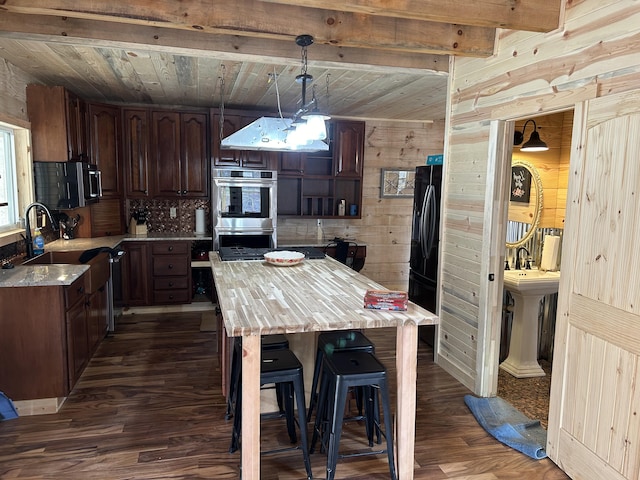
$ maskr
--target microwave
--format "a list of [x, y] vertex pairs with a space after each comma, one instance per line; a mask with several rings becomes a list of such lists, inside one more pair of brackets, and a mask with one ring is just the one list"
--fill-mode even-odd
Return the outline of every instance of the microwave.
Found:
[[85, 206], [98, 201], [102, 194], [101, 175], [96, 165], [80, 162], [46, 162], [34, 161], [34, 174], [36, 201], [41, 203], [53, 210], [71, 209]]

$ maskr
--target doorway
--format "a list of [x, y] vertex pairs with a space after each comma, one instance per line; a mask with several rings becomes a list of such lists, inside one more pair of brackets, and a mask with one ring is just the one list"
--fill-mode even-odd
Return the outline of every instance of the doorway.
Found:
[[[522, 260], [522, 269], [526, 269], [526, 262], [530, 261], [532, 270], [549, 268], [549, 257], [542, 263], [544, 245], [549, 249], [554, 242], [560, 245], [553, 269], [559, 269], [562, 247], [572, 139], [573, 109], [533, 118], [536, 131], [549, 148], [546, 152], [524, 152], [519, 149], [527, 141], [534, 130], [534, 124], [527, 118], [513, 122], [516, 134], [524, 132], [523, 139], [515, 139], [511, 155], [512, 165], [524, 165], [537, 177], [539, 192], [531, 180], [523, 187], [531, 196], [527, 195], [526, 200], [511, 196], [504, 201], [508, 203], [507, 243], [505, 247], [505, 259], [510, 269], [514, 269], [518, 251]], [[553, 345], [557, 304], [557, 293], [543, 295], [537, 314], [537, 324], [529, 325], [531, 335], [537, 339], [536, 359], [540, 367], [539, 373], [531, 372], [513, 372], [513, 368], [498, 366], [497, 394], [513, 405], [528, 417], [539, 420], [546, 429], [549, 409], [550, 380], [552, 375]], [[499, 363], [504, 362], [510, 354], [512, 328], [514, 320], [516, 295], [503, 288]], [[531, 226], [536, 199], [542, 203], [537, 225]], [[518, 171], [514, 166], [512, 174]]]

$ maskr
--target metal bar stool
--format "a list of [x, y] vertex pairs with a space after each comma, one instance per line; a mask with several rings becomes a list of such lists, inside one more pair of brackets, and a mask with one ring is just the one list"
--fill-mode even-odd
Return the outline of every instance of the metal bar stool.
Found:
[[[314, 366], [314, 371], [312, 383], [310, 403], [307, 415], [307, 422], [310, 422], [313, 410], [317, 403], [318, 397], [318, 384], [325, 356], [331, 355], [335, 352], [352, 351], [363, 351], [375, 353], [375, 346], [362, 332], [355, 330], [347, 330], [343, 331], [338, 331], [324, 332], [319, 334], [317, 340], [317, 353]], [[358, 400], [359, 415], [362, 416], [362, 411], [361, 402]]]
[[[236, 337], [232, 354], [229, 392], [227, 396], [227, 409], [225, 415], [225, 420], [229, 420], [232, 416], [233, 406], [236, 400], [240, 369], [242, 354], [242, 348], [241, 337]], [[272, 335], [265, 335], [261, 336], [261, 351], [289, 349], [289, 343], [285, 335], [281, 334], [274, 334]], [[284, 412], [282, 401], [282, 392], [276, 384], [276, 396], [280, 413]]]
[[[335, 353], [325, 358], [315, 423], [309, 452], [314, 453], [316, 443], [319, 437], [322, 444], [322, 449], [327, 451], [327, 480], [332, 480], [335, 475], [337, 460], [345, 457], [387, 453], [391, 478], [397, 480], [397, 475], [394, 460], [391, 412], [386, 370], [380, 361], [373, 354], [363, 351], [347, 351]], [[384, 419], [384, 436], [386, 440], [386, 449], [378, 451], [371, 451], [339, 455], [339, 445], [341, 436], [348, 389], [352, 387], [363, 387], [365, 394], [365, 408], [367, 423], [367, 436], [373, 427], [372, 422], [378, 423], [377, 428], [379, 429], [379, 420], [375, 420], [374, 412], [377, 407], [377, 394], [381, 395]], [[371, 437], [368, 444], [372, 446]]]
[[[297, 439], [295, 432], [294, 395], [297, 405], [301, 448], [308, 480], [312, 478], [311, 464], [309, 457], [304, 389], [303, 370], [302, 365], [294, 353], [288, 350], [266, 350], [261, 352], [261, 369], [260, 380], [261, 386], [267, 384], [276, 384], [282, 386], [285, 394], [284, 406], [288, 432], [292, 443], [296, 443]], [[237, 398], [235, 404], [235, 410], [231, 444], [229, 452], [233, 453], [238, 449], [241, 429], [241, 404], [242, 400], [241, 371], [238, 380]], [[261, 453], [273, 453], [283, 451], [283, 449], [265, 451]]]

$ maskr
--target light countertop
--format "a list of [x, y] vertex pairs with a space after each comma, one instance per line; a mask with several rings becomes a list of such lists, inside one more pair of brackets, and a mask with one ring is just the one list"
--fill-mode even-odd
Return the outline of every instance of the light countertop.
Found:
[[385, 289], [384, 287], [333, 259], [306, 260], [296, 266], [274, 266], [260, 260], [248, 261], [222, 262], [216, 252], [210, 252], [210, 260], [226, 331], [230, 335], [293, 333], [347, 329], [397, 327], [408, 322], [420, 325], [438, 323], [438, 317], [433, 313], [410, 302], [407, 311], [384, 311], [364, 308], [364, 296], [367, 289]]
[[17, 266], [11, 269], [4, 269], [0, 270], [0, 287], [23, 287], [46, 286], [66, 286], [70, 285], [89, 269], [89, 265], [54, 264], [49, 265], [39, 265]]

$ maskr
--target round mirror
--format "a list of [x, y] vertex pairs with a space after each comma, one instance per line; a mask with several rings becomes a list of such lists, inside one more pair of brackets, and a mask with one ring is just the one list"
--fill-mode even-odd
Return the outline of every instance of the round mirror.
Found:
[[516, 159], [512, 164], [510, 186], [510, 198], [507, 229], [506, 247], [513, 248], [524, 245], [533, 235], [539, 225], [543, 206], [542, 181], [536, 168], [528, 162]]

